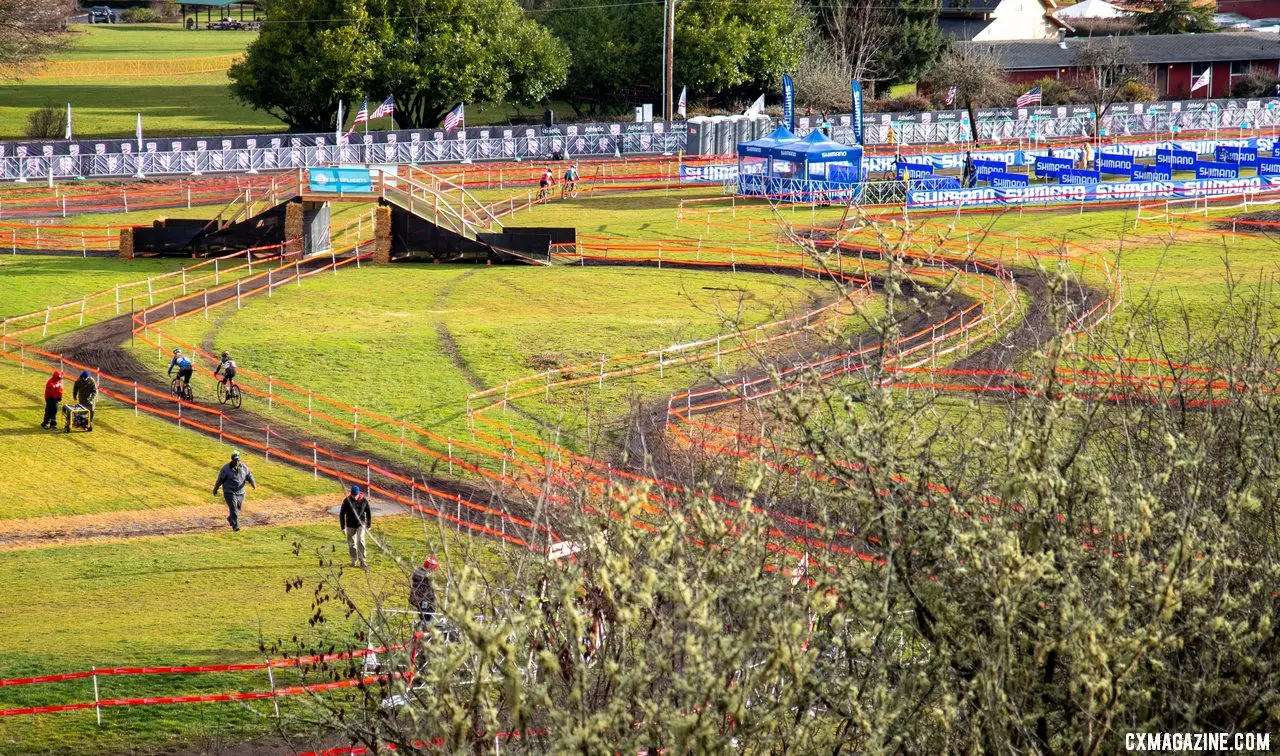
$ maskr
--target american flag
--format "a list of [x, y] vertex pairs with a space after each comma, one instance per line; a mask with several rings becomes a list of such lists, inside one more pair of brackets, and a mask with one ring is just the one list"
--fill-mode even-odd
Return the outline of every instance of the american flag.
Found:
[[1026, 107], [1030, 105], [1039, 105], [1041, 102], [1041, 88], [1037, 86], [1029, 90], [1017, 98], [1016, 107]]
[[370, 116], [370, 119], [376, 119], [381, 117], [394, 115], [395, 110], [393, 97], [389, 96], [386, 100], [381, 103], [373, 112]]
[[446, 131], [454, 129], [463, 124], [464, 124], [464, 104], [462, 102], [444, 117], [443, 127]]
[[358, 124], [367, 123], [369, 119], [368, 102], [369, 101], [365, 100], [356, 115], [352, 125], [353, 127]]
[[947, 92], [945, 104], [949, 106], [954, 104], [958, 93], [958, 88], [956, 85], [952, 85], [948, 88]]

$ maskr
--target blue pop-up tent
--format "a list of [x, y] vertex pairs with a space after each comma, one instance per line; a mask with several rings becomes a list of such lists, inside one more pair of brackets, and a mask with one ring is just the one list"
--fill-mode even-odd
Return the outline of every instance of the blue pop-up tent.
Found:
[[816, 199], [848, 199], [862, 182], [862, 148], [835, 142], [816, 130], [800, 140], [783, 128], [779, 128], [767, 137], [738, 145], [739, 167], [739, 194], [759, 196], [774, 196], [791, 201], [812, 201]]

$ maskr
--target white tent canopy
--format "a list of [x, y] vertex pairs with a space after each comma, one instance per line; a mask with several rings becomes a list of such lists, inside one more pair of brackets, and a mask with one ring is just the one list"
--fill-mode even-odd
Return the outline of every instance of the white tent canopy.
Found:
[[1064, 8], [1054, 14], [1055, 18], [1064, 20], [1075, 19], [1099, 19], [1114, 18], [1124, 16], [1126, 12], [1103, 0], [1081, 0], [1083, 1]]

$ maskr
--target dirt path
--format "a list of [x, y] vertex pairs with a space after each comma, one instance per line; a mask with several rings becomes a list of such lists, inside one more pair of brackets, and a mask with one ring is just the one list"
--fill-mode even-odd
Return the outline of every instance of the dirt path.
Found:
[[[501, 509], [516, 517], [529, 518], [532, 512], [520, 502], [505, 503], [497, 492], [451, 478], [430, 477], [425, 480], [417, 467], [354, 445], [325, 437], [311, 437], [305, 427], [285, 426], [254, 411], [254, 397], [246, 397], [245, 406], [240, 409], [223, 406], [218, 407], [227, 417], [226, 430], [254, 443], [306, 460], [312, 459], [313, 446], [321, 449], [320, 464], [360, 480], [366, 477], [365, 465], [325, 457], [324, 451], [353, 459], [364, 460], [407, 479], [417, 480], [434, 489], [494, 508]], [[169, 387], [163, 376], [143, 366], [125, 346], [132, 330], [132, 319], [125, 315], [84, 327], [57, 339], [50, 349], [74, 361], [100, 369], [124, 380], [133, 381], [166, 393]], [[381, 478], [376, 485], [406, 499], [412, 497], [410, 485]], [[500, 527], [497, 518], [487, 518], [481, 514], [470, 514], [465, 507], [454, 511], [478, 524]], [[505, 531], [534, 543], [544, 540], [533, 531], [523, 532], [509, 522]], [[235, 297], [234, 288], [220, 292], [209, 292], [210, 305]], [[177, 305], [178, 315], [203, 308], [203, 302], [192, 300]], [[309, 470], [310, 464], [299, 466]], [[276, 456], [275, 460], [290, 463]]]
[[[228, 531], [227, 510], [220, 497], [210, 504], [63, 516], [41, 517], [13, 520], [0, 520], [0, 551], [100, 542], [116, 542], [141, 537]], [[251, 491], [240, 516], [241, 527], [254, 527], [336, 522], [337, 497], [328, 494], [297, 499], [283, 498], [255, 500]], [[372, 504], [374, 515], [382, 517], [408, 514], [410, 510], [399, 505], [373, 499]]]

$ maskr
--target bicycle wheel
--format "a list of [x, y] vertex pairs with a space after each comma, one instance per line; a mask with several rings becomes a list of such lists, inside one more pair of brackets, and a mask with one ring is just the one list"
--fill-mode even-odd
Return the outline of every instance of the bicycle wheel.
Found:
[[181, 396], [188, 402], [194, 402], [194, 396], [192, 387], [188, 384], [183, 384]]
[[216, 393], [219, 403], [226, 403], [228, 396], [227, 387], [222, 381], [218, 381], [217, 384]]
[[234, 385], [227, 390], [227, 401], [232, 407], [237, 409], [241, 407], [242, 399], [242, 394], [240, 388]]

